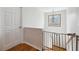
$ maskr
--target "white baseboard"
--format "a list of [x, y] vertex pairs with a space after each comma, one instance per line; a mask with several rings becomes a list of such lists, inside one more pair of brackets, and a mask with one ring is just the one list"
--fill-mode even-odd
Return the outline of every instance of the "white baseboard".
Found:
[[15, 41], [13, 42], [12, 42], [4, 46], [3, 51], [5, 51], [21, 43], [21, 41]]
[[27, 44], [41, 51], [42, 51], [42, 49], [30, 43], [26, 42], [21, 42]]
[[8, 44], [3, 47], [2, 51], [5, 51], [21, 43], [24, 43], [29, 45], [41, 51], [42, 49], [30, 43], [22, 41], [15, 41], [13, 42], [12, 42]]

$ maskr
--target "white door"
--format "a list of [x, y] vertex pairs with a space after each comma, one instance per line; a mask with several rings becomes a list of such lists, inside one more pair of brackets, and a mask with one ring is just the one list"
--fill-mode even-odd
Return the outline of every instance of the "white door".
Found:
[[[3, 28], [3, 30], [1, 32], [3, 31], [4, 36], [2, 37], [3, 39], [2, 44], [3, 49], [1, 50], [6, 50], [20, 43], [21, 43], [22, 39], [22, 32], [21, 34], [22, 29], [20, 28], [21, 24], [20, 20], [21, 22], [20, 17], [20, 8], [16, 7], [5, 7], [7, 8], [2, 8], [3, 17], [2, 15], [2, 17], [4, 21], [3, 22], [4, 25], [3, 26], [1, 25]], [[4, 37], [5, 38], [3, 38], [3, 37]]]
[[0, 50], [3, 50], [3, 45], [5, 37], [5, 26], [4, 19], [3, 8], [0, 8]]

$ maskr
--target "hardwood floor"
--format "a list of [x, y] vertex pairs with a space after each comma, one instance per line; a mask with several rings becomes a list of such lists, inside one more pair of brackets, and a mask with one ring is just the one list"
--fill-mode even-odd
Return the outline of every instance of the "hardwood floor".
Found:
[[28, 44], [23, 43], [21, 44], [20, 44], [12, 48], [7, 50], [8, 51], [40, 51], [37, 49], [33, 48], [33, 47], [28, 45]]
[[66, 49], [64, 48], [53, 45], [53, 48], [49, 48], [47, 47], [48, 48], [44, 50], [46, 51], [66, 51]]
[[[40, 51], [38, 49], [32, 48], [34, 47], [27, 45], [29, 44], [22, 43], [12, 48], [7, 50], [8, 51]], [[60, 47], [54, 46], [52, 47], [54, 48], [48, 48], [43, 51], [66, 51], [66, 49]]]

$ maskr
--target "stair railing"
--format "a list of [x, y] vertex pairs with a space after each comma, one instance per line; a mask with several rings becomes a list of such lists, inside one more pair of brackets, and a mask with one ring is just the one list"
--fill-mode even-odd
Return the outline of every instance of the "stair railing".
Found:
[[[45, 51], [45, 50], [49, 50], [50, 51], [50, 50], [61, 51], [63, 50], [64, 51], [64, 50], [68, 50], [70, 48], [71, 51], [78, 50], [78, 46], [77, 45], [78, 45], [78, 41], [77, 41], [77, 38], [78, 36], [76, 36], [76, 34], [74, 33], [73, 34], [70, 33], [70, 34], [64, 34], [64, 33], [55, 33], [55, 32], [48, 32], [48, 31], [45, 31], [43, 32], [43, 48], [42, 49]], [[75, 42], [75, 44], [74, 43]], [[75, 41], [74, 40], [75, 40]], [[74, 42], [73, 41], [74, 41]], [[69, 46], [70, 45], [70, 46]], [[75, 49], [74, 49], [75, 48]]]
[[76, 51], [76, 33], [68, 33], [70, 34], [66, 34], [69, 36], [70, 36], [70, 37], [66, 43], [67, 48], [65, 48], [69, 51]]

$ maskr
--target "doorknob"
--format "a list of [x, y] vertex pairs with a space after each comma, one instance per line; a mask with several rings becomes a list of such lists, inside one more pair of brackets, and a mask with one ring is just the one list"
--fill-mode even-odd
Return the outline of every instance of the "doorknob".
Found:
[[19, 26], [19, 28], [22, 28], [22, 26]]

